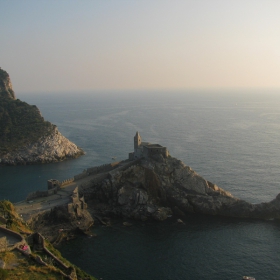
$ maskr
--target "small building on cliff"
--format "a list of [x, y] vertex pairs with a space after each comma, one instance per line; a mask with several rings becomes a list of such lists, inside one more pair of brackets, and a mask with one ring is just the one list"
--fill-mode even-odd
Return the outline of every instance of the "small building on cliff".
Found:
[[152, 144], [148, 142], [142, 142], [142, 140], [140, 135], [138, 131], [137, 131], [135, 136], [134, 137], [134, 152], [130, 153], [129, 154], [129, 158], [130, 160], [137, 159], [144, 157], [144, 158], [148, 158], [154, 155], [161, 155], [165, 158], [169, 156], [169, 152], [166, 147], [164, 147], [158, 144]]

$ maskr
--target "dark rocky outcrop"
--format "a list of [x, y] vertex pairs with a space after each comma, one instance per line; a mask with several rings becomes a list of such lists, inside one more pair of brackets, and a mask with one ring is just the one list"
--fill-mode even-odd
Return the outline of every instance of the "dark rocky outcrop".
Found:
[[63, 240], [68, 239], [74, 237], [78, 233], [86, 233], [93, 224], [94, 220], [90, 214], [87, 210], [80, 211], [79, 215], [75, 214], [74, 215], [69, 213], [67, 205], [60, 205], [62, 206], [57, 206], [48, 211], [43, 212], [33, 216], [29, 222], [30, 227], [34, 230], [42, 233], [51, 242], [56, 245]]
[[38, 108], [34, 105], [30, 105], [17, 99], [16, 99], [8, 73], [0, 68], [0, 164], [5, 165], [31, 164], [55, 162], [70, 158], [75, 158], [85, 153], [72, 142], [67, 139], [58, 131], [57, 127], [49, 122], [44, 120]]
[[88, 200], [89, 206], [94, 212], [98, 212], [104, 216], [114, 215], [114, 216], [144, 220], [148, 219], [163, 220], [172, 215], [181, 217], [190, 212], [195, 213], [245, 218], [262, 218], [260, 219], [280, 218], [280, 195], [270, 203], [253, 204], [234, 197], [228, 192], [201, 177], [189, 167], [179, 160], [170, 156], [166, 158], [157, 155], [157, 156], [147, 159], [143, 159], [135, 165], [123, 170], [114, 170], [110, 172], [108, 178], [99, 183], [93, 184], [89, 190], [88, 188], [85, 192], [87, 199], [91, 198], [91, 204]]

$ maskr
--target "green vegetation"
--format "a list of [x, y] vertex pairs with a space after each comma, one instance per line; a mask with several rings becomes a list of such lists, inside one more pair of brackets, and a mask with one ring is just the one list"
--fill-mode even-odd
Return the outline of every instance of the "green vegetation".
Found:
[[49, 135], [56, 127], [50, 123], [44, 120], [36, 106], [30, 105], [15, 98], [14, 92], [12, 88], [9, 76], [7, 72], [0, 68], [0, 156], [5, 154], [20, 147], [36, 141], [41, 137], [45, 135]]
[[[32, 106], [26, 103], [19, 100], [16, 100], [3, 96], [0, 91], [0, 156], [3, 155], [12, 150], [14, 150], [21, 146], [27, 145], [29, 143], [35, 142], [44, 135], [48, 135], [54, 130], [55, 126], [50, 123], [44, 120], [36, 106]], [[1, 75], [0, 78], [1, 81]]]
[[[0, 269], [0, 280], [4, 279], [15, 280], [57, 280], [55, 279], [63, 280], [70, 279], [62, 274], [62, 270], [58, 268], [49, 256], [43, 251], [33, 251], [29, 256], [25, 256], [16, 250], [0, 253], [0, 260], [6, 263], [5, 269]], [[0, 201], [0, 215], [7, 220], [6, 226], [15, 231], [23, 233], [32, 233], [24, 221], [18, 215], [12, 203], [6, 200]], [[95, 280], [97, 279], [91, 276], [62, 257], [60, 252], [52, 246], [52, 245], [49, 241], [45, 240], [45, 244], [49, 251], [50, 251], [65, 264], [75, 268], [78, 280]], [[49, 265], [43, 266], [39, 264], [34, 260], [39, 256]]]
[[[57, 279], [61, 280], [68, 279], [60, 273], [59, 269], [53, 266], [42, 266], [35, 262], [33, 258], [29, 258], [24, 256], [18, 251], [15, 250], [11, 252], [6, 252], [0, 253], [0, 258], [6, 263], [6, 268], [1, 270], [3, 274], [0, 275], [0, 279], [19, 280], [19, 279], [24, 280], [53, 280]], [[1, 275], [7, 278], [1, 278]]]
[[[31, 232], [31, 231], [27, 226], [25, 222], [21, 219], [15, 210], [14, 206], [13, 205], [10, 201], [6, 200], [1, 200], [0, 203], [0, 216], [6, 220], [6, 227], [12, 230], [17, 231]], [[0, 226], [3, 221], [1, 222], [0, 220]]]
[[3, 280], [8, 279], [8, 274], [7, 270], [6, 270], [2, 268], [0, 268], [0, 279]]

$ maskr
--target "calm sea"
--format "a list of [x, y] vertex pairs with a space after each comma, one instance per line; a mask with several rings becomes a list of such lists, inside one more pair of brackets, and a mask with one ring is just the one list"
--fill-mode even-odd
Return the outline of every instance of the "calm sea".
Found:
[[[253, 203], [257, 203], [272, 200], [280, 191], [280, 92], [144, 92], [135, 92], [51, 93], [34, 95], [18, 94], [18, 98], [31, 104], [36, 104], [46, 119], [57, 125], [60, 131], [67, 137], [85, 150], [86, 155], [77, 159], [54, 164], [34, 166], [0, 167], [0, 198], [16, 202], [24, 199], [29, 192], [46, 188], [46, 180], [52, 178], [61, 180], [69, 178], [88, 167], [110, 162], [112, 158], [125, 159], [133, 149], [133, 137], [138, 130], [143, 140], [167, 146], [172, 156], [179, 158], [206, 179], [229, 191], [234, 195]], [[177, 226], [172, 219], [162, 223], [133, 223], [133, 227], [125, 228], [119, 222], [109, 228], [95, 226], [92, 231], [98, 235], [94, 238], [82, 237], [64, 245], [60, 248], [64, 256], [93, 275], [108, 280], [118, 279], [122, 280], [187, 279], [241, 279], [243, 275], [251, 275], [258, 279], [280, 279], [280, 222], [231, 219], [194, 215], [188, 215], [185, 220], [186, 226]]]

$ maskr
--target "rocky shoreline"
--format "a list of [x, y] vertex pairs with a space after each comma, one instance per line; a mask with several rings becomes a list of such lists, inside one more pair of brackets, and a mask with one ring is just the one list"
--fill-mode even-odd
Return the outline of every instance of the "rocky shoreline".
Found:
[[[206, 180], [181, 161], [171, 156], [166, 148], [156, 144], [150, 144], [143, 142], [145, 146], [142, 150], [140, 136], [138, 132], [135, 137], [135, 152], [129, 154], [129, 160], [89, 168], [77, 175], [65, 185], [56, 180], [51, 180], [57, 184], [54, 189], [49, 190], [53, 195], [60, 197], [51, 210], [34, 216], [30, 222], [34, 230], [43, 232], [51, 239], [56, 240], [60, 228], [66, 229], [71, 234], [75, 231], [86, 232], [95, 221], [104, 225], [110, 225], [110, 218], [121, 218], [124, 222], [133, 220], [144, 221], [148, 220], [163, 221], [170, 217], [184, 221], [184, 217], [192, 213], [229, 217], [261, 219], [280, 219], [280, 193], [276, 198], [269, 202], [254, 204], [235, 197], [229, 192]], [[67, 184], [69, 189], [74, 186], [75, 190], [71, 196], [72, 202], [67, 204], [61, 197], [66, 194]], [[39, 197], [35, 207], [42, 207]], [[25, 213], [24, 209], [21, 214]]]
[[5, 165], [19, 165], [38, 164], [45, 163], [58, 162], [66, 159], [75, 158], [85, 154], [83, 150], [70, 141], [61, 134], [55, 126], [52, 132], [48, 135], [44, 135], [37, 141], [24, 146], [10, 152], [0, 157], [0, 164]]
[[183, 217], [188, 213], [197, 213], [209, 215], [216, 215], [241, 218], [272, 219], [280, 219], [280, 193], [275, 199], [270, 202], [255, 204], [250, 203], [233, 196], [228, 192], [203, 178], [181, 161], [170, 156], [166, 158], [158, 155], [147, 159], [143, 159], [135, 165], [121, 171], [110, 172], [110, 176], [99, 183], [95, 184], [93, 183], [90, 188], [83, 189], [83, 185], [80, 186], [80, 190], [88, 201], [89, 207], [104, 216], [113, 216], [143, 220], [152, 219], [161, 221], [172, 215], [179, 217]]
[[60, 239], [59, 229], [64, 229], [65, 239], [77, 232], [87, 233], [88, 228], [95, 223], [105, 225], [110, 225], [112, 219], [122, 219], [125, 223], [132, 220], [145, 221], [150, 220], [163, 221], [172, 216], [183, 223], [185, 217], [191, 213], [241, 218], [268, 219], [280, 219], [280, 195], [270, 202], [257, 204], [252, 204], [233, 196], [228, 192], [206, 180], [181, 161], [170, 156], [165, 158], [159, 154], [148, 159], [143, 158], [133, 162], [129, 165], [121, 162], [106, 174], [102, 173], [102, 178], [98, 180], [99, 173], [90, 179], [76, 182], [79, 186], [79, 193], [87, 203], [87, 209], [82, 211], [78, 206], [80, 216], [69, 214], [69, 208], [63, 205], [54, 208], [50, 211], [42, 213], [32, 219], [31, 223], [33, 229], [42, 233], [55, 242]]

